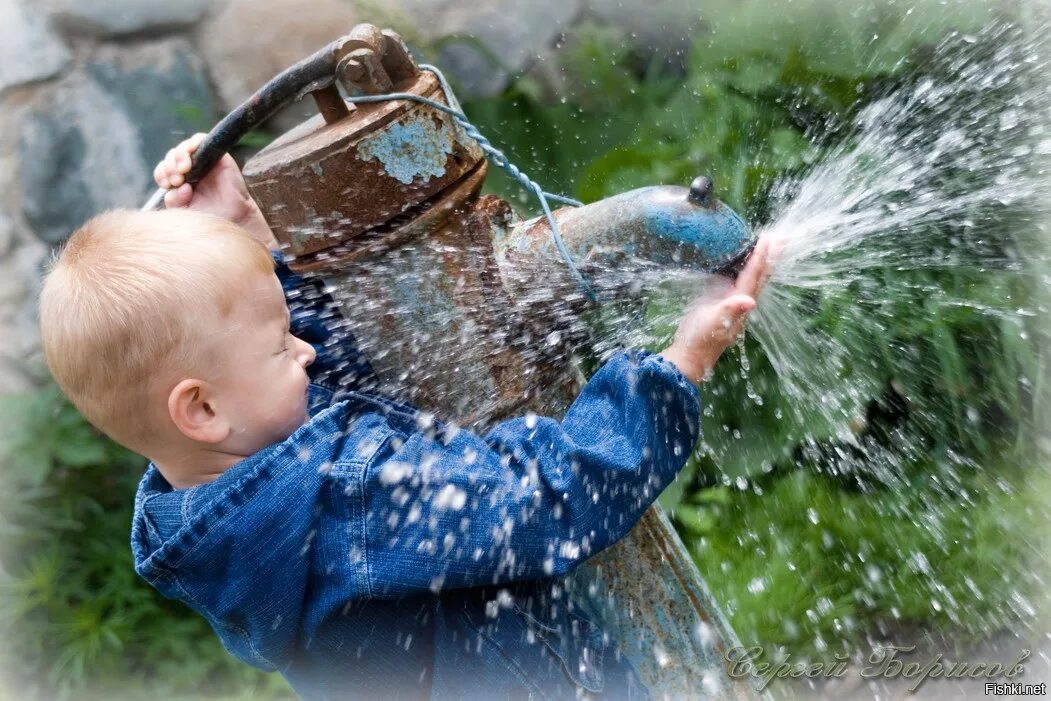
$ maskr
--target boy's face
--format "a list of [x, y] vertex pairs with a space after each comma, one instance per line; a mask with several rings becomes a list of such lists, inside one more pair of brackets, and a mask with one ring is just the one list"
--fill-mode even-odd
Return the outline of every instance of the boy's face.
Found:
[[212, 344], [211, 355], [216, 361], [215, 367], [210, 369], [209, 380], [215, 391], [214, 410], [230, 424], [231, 432], [225, 449], [240, 455], [248, 456], [273, 443], [282, 441], [307, 421], [307, 394], [309, 379], [305, 369], [314, 361], [315, 351], [311, 345], [291, 335], [289, 331], [289, 313], [277, 275], [252, 272], [246, 282], [229, 316], [224, 319], [212, 313], [200, 332]]

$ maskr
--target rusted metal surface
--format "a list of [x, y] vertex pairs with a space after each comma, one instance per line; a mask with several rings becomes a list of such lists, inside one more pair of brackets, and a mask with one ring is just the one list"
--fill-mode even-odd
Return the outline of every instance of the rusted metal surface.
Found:
[[358, 236], [345, 240], [337, 240], [329, 247], [312, 254], [298, 256], [289, 265], [294, 269], [301, 272], [339, 273], [348, 262], [370, 259], [401, 246], [407, 245], [442, 228], [450, 217], [465, 211], [478, 196], [487, 172], [487, 163], [482, 160], [475, 169], [436, 196], [404, 211], [386, 222]]
[[536, 348], [543, 339], [508, 297], [501, 284], [492, 251], [492, 229], [504, 227], [511, 210], [504, 201], [491, 197], [453, 209], [438, 226], [397, 246], [373, 249], [370, 255], [341, 259], [338, 269], [324, 275], [346, 320], [388, 392], [440, 417], [482, 432], [496, 421], [541, 405], [567, 405], [579, 389], [573, 373], [566, 370], [570, 358]]
[[348, 116], [350, 112], [350, 106], [344, 100], [337, 89], [333, 84], [326, 87], [316, 90], [311, 93], [317, 107], [325, 122], [329, 124], [336, 122]]
[[[450, 116], [419, 103], [395, 101], [356, 106], [347, 118], [328, 125], [319, 115], [281, 137], [250, 161], [244, 172], [249, 188], [279, 240], [296, 256], [318, 252], [381, 226], [410, 209], [423, 204], [475, 169], [484, 157], [476, 143], [466, 137]], [[406, 90], [444, 103], [438, 80], [431, 73], [421, 73]]]

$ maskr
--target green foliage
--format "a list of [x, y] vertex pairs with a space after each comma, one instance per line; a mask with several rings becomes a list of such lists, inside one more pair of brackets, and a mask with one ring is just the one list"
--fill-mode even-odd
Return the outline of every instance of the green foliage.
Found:
[[208, 697], [293, 699], [281, 677], [261, 673], [229, 657], [204, 620], [183, 605], [165, 600], [135, 574], [129, 544], [133, 494], [145, 465], [144, 460], [98, 435], [52, 385], [40, 392], [5, 397], [0, 405], [0, 462], [4, 467], [0, 504], [0, 628], [5, 642], [0, 648], [0, 670], [4, 687], [22, 699], [98, 698], [197, 698], [206, 688]]
[[[727, 0], [704, 5], [702, 16], [709, 30], [696, 37], [682, 76], [660, 71], [657, 60], [633, 71], [630, 44], [618, 30], [594, 26], [579, 27], [563, 49], [563, 91], [569, 99], [541, 101], [545, 89], [531, 78], [521, 80], [505, 97], [466, 105], [473, 119], [521, 167], [550, 191], [571, 193], [586, 203], [646, 184], [686, 184], [699, 174], [712, 175], [720, 198], [758, 224], [768, 216], [767, 188], [779, 177], [795, 173], [820, 157], [821, 147], [845, 136], [844, 127], [865, 102], [933, 67], [925, 49], [953, 31], [975, 31], [1004, 12], [984, 2], [883, 2], [860, 9], [822, 0], [779, 2]], [[1032, 262], [1007, 271], [960, 266], [938, 270], [902, 270], [891, 267], [873, 272], [865, 287], [813, 294], [810, 333], [828, 336], [851, 352], [841, 372], [844, 380], [870, 388], [853, 409], [861, 421], [869, 403], [881, 401], [884, 388], [893, 384], [911, 403], [910, 439], [916, 444], [952, 448], [967, 458], [994, 463], [1004, 447], [1031, 445], [1032, 430], [1046, 410], [1040, 340], [1047, 336], [1040, 319], [1019, 320], [997, 314], [1007, 300], [1047, 300], [1037, 272], [1048, 252], [1033, 241], [1034, 226], [1023, 211], [996, 215], [1017, 217], [1012, 240], [982, 242], [986, 246], [1021, 247]], [[754, 343], [722, 365], [706, 393], [708, 441], [697, 461], [707, 481], [748, 475], [790, 457], [800, 441], [834, 434], [840, 428], [781, 392], [768, 360]], [[538, 208], [514, 183], [498, 174], [489, 187], [533, 212]], [[956, 232], [948, 227], [928, 238], [943, 247]], [[935, 358], [942, 372], [932, 373], [923, 358]], [[864, 315], [884, 321], [882, 325], [855, 323]], [[658, 308], [654, 318], [674, 318]], [[741, 399], [758, 395], [763, 404]], [[1003, 220], [996, 230], [1012, 230]]]
[[782, 646], [793, 655], [826, 658], [831, 650], [852, 653], [863, 634], [894, 636], [895, 631], [916, 630], [948, 633], [961, 643], [1006, 628], [1038, 630], [1033, 612], [1041, 606], [1046, 565], [1051, 472], [1031, 465], [996, 465], [997, 474], [982, 472], [969, 476], [953, 499], [939, 498], [927, 490], [885, 490], [867, 494], [844, 490], [835, 482], [814, 473], [796, 472], [773, 483], [768, 492], [743, 491], [718, 486], [692, 495], [676, 509], [677, 519], [716, 597], [725, 606], [743, 643]]
[[[929, 467], [916, 456], [951, 453], [954, 457], [943, 462], [946, 469], [967, 461], [992, 466], [1004, 460], [1027, 460], [1039, 430], [1048, 421], [1048, 330], [1044, 319], [999, 312], [1006, 300], [1024, 300], [1030, 308], [1041, 309], [1048, 301], [1036, 274], [973, 269], [946, 271], [914, 270], [877, 271], [867, 292], [852, 287], [843, 294], [818, 296], [809, 323], [813, 333], [832, 338], [848, 352], [841, 380], [845, 386], [870, 389], [855, 399], [856, 431], [878, 431], [881, 427], [866, 417], [879, 412], [889, 393], [907, 399], [908, 409], [901, 458], [913, 463], [909, 470], [922, 472]], [[752, 338], [728, 355], [705, 392], [705, 443], [695, 458], [704, 484], [752, 475], [779, 461], [791, 460], [800, 441], [827, 438], [838, 431], [816, 401], [800, 407], [800, 399], [784, 392], [768, 358]]]

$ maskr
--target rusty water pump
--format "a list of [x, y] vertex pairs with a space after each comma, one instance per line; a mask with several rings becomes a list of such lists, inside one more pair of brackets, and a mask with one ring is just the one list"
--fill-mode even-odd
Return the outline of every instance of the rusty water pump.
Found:
[[[573, 358], [592, 341], [580, 314], [602, 302], [581, 282], [591, 271], [631, 259], [690, 266], [710, 272], [729, 271], [742, 262], [755, 242], [743, 220], [713, 196], [711, 181], [700, 177], [689, 188], [661, 186], [636, 190], [583, 207], [555, 211], [556, 232], [548, 217], [519, 222], [505, 200], [480, 193], [488, 167], [483, 149], [448, 112], [404, 98], [352, 103], [357, 98], [395, 94], [417, 96], [460, 110], [439, 75], [416, 64], [397, 33], [360, 24], [347, 35], [280, 74], [214, 128], [196, 154], [188, 181], [196, 181], [247, 132], [290, 101], [311, 94], [320, 113], [279, 138], [246, 163], [244, 174], [250, 190], [297, 271], [321, 274], [360, 346], [389, 393], [459, 425], [478, 430], [516, 414], [562, 415], [582, 385]], [[737, 641], [662, 509], [654, 505], [626, 538], [573, 572], [577, 592], [591, 592], [591, 604], [656, 696], [675, 698], [749, 698], [750, 686], [725, 674], [723, 655]]]

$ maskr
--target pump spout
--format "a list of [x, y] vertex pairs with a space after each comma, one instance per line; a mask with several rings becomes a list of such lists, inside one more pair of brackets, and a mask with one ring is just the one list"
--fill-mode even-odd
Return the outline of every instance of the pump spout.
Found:
[[[711, 178], [700, 176], [689, 187], [655, 186], [637, 189], [578, 208], [564, 208], [554, 213], [559, 230], [574, 263], [587, 281], [604, 272], [619, 270], [626, 273], [636, 266], [665, 266], [691, 269], [714, 274], [736, 275], [755, 244], [756, 238], [740, 216], [714, 196]], [[541, 217], [523, 222], [494, 241], [496, 256], [512, 296], [530, 296], [522, 286], [535, 286], [538, 280], [561, 287], [577, 285], [556, 245], [546, 218]]]

